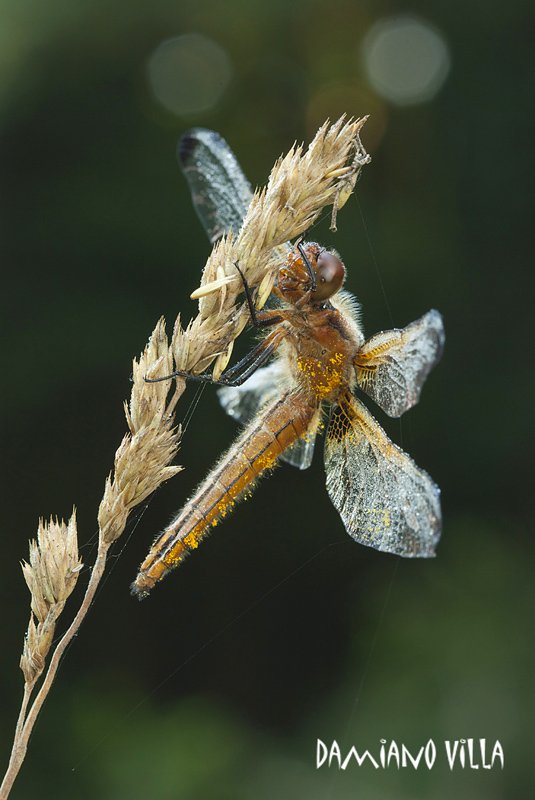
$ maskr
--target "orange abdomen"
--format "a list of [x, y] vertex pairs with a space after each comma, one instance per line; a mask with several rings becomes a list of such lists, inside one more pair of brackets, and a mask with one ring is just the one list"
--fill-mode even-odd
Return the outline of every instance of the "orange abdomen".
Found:
[[249, 425], [164, 532], [158, 537], [141, 567], [136, 580], [132, 585], [132, 592], [143, 598], [166, 573], [183, 561], [189, 551], [196, 548], [203, 537], [218, 520], [230, 513], [235, 503], [247, 489], [251, 489], [257, 478], [275, 465], [280, 454], [306, 432], [312, 420], [315, 410], [300, 393], [286, 392], [281, 399], [277, 400]]

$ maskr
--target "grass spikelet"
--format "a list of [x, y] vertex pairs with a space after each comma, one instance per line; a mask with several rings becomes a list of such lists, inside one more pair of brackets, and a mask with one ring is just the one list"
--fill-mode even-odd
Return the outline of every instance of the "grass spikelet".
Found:
[[220, 239], [215, 245], [205, 267], [200, 287], [192, 295], [199, 300], [199, 314], [185, 331], [176, 325], [172, 343], [177, 369], [198, 374], [206, 369], [218, 355], [225, 352], [229, 344], [243, 327], [243, 314], [247, 315], [247, 310], [237, 302], [243, 287], [236, 269], [237, 262], [251, 288], [261, 285], [259, 303], [261, 308], [267, 298], [267, 285], [272, 286], [284, 256], [277, 248], [284, 243], [301, 235], [313, 224], [325, 206], [333, 204], [332, 228], [335, 224], [336, 214], [351, 194], [361, 169], [371, 159], [363, 148], [359, 135], [366, 118], [347, 121], [342, 117], [331, 126], [327, 120], [321, 127], [306, 151], [295, 145], [275, 163], [266, 187], [255, 192], [241, 229], [236, 236], [230, 233]]

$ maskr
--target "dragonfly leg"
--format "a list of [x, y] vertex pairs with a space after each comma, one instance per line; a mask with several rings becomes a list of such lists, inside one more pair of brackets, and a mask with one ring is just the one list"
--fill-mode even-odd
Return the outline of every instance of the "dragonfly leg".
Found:
[[257, 328], [265, 328], [277, 324], [283, 320], [283, 316], [276, 311], [271, 311], [257, 312], [255, 307], [250, 288], [246, 279], [237, 262], [235, 262], [235, 266], [241, 277], [251, 318], [252, 324]]
[[259, 368], [266, 362], [287, 335], [285, 328], [273, 331], [236, 365], [225, 372], [216, 381], [210, 374], [194, 375], [181, 371], [176, 371], [169, 375], [162, 378], [152, 379], [145, 378], [146, 382], [157, 382], [179, 376], [195, 381], [209, 383], [214, 385], [235, 387], [242, 384]]
[[316, 291], [316, 281], [314, 272], [304, 250], [302, 242], [304, 238], [303, 235], [303, 239], [297, 243], [297, 248], [300, 253], [308, 273], [311, 280], [311, 291], [314, 292]]

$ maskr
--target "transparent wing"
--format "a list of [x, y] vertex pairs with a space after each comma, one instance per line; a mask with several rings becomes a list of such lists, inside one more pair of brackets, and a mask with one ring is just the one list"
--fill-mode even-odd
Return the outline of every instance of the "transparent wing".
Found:
[[396, 329], [379, 333], [367, 340], [359, 351], [355, 361], [358, 386], [364, 391], [391, 417], [398, 417], [418, 402], [423, 384], [430, 371], [441, 358], [445, 339], [442, 317], [438, 311], [432, 310], [402, 330]]
[[239, 231], [252, 197], [251, 187], [231, 149], [223, 138], [213, 131], [202, 128], [192, 128], [183, 135], [178, 144], [177, 157], [190, 187], [194, 206], [212, 244], [232, 227], [234, 234]]
[[[277, 398], [281, 396], [291, 383], [284, 361], [279, 359], [268, 366], [258, 369], [243, 385], [236, 387], [223, 387], [217, 390], [218, 397], [223, 408], [230, 416], [243, 424], [247, 424], [251, 419]], [[299, 438], [295, 443], [285, 450], [280, 459], [300, 469], [305, 469], [309, 467], [312, 461], [315, 441], [317, 419], [304, 437]]]
[[316, 419], [312, 424], [306, 434], [295, 441], [291, 446], [287, 448], [279, 459], [289, 464], [302, 470], [309, 468], [312, 462], [314, 451], [316, 436], [316, 432], [315, 428], [318, 420]]
[[276, 360], [268, 366], [260, 368], [246, 381], [241, 386], [233, 387], [222, 387], [217, 390], [218, 397], [223, 408], [232, 418], [243, 424], [247, 424], [256, 414], [284, 392], [288, 385], [287, 377], [283, 364], [280, 360]]
[[440, 491], [427, 473], [417, 467], [410, 457], [393, 443], [363, 405], [355, 398], [347, 393], [332, 413], [325, 445], [325, 463], [327, 475], [327, 489], [331, 499], [341, 516], [347, 531], [356, 541], [380, 550], [406, 557], [433, 557], [440, 536], [441, 526]]

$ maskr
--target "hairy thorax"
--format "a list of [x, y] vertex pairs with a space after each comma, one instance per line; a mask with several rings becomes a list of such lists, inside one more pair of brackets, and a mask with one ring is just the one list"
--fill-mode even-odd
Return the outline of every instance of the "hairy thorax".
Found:
[[353, 388], [355, 381], [353, 361], [361, 344], [359, 333], [344, 320], [340, 312], [329, 304], [326, 308], [309, 308], [304, 321], [292, 320], [292, 335], [294, 351], [291, 355], [292, 367], [295, 378], [302, 389], [319, 401], [334, 402], [340, 395]]

